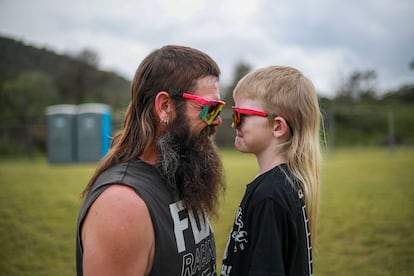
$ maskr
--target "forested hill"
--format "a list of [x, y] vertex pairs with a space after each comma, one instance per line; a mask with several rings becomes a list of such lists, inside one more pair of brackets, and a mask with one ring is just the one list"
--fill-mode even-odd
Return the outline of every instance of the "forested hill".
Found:
[[[20, 141], [19, 138], [29, 137], [31, 142], [25, 148], [33, 148], [32, 144], [41, 149], [45, 149], [45, 110], [47, 106], [58, 104], [79, 104], [93, 102], [109, 104], [113, 110], [113, 129], [116, 130], [122, 124], [122, 117], [130, 98], [130, 81], [112, 72], [105, 71], [99, 68], [97, 55], [91, 50], [83, 50], [72, 56], [56, 53], [49, 49], [40, 49], [0, 35], [0, 154], [15, 154], [28, 141]], [[342, 86], [338, 87], [333, 98], [319, 98], [328, 144], [333, 145], [374, 145], [395, 144], [414, 145], [414, 83], [409, 83], [380, 95], [374, 85], [377, 79], [375, 69], [364, 72], [356, 71], [352, 73]], [[216, 137], [217, 143], [222, 146], [233, 146], [234, 131], [231, 127], [232, 119], [231, 113], [232, 89], [243, 75], [251, 70], [250, 66], [242, 62], [235, 68], [234, 83], [224, 89], [224, 98], [229, 104], [225, 106], [221, 115], [224, 123]], [[410, 65], [414, 73], [414, 60]]]
[[[121, 106], [125, 106], [129, 98], [130, 81], [114, 73], [99, 69], [97, 65], [97, 55], [92, 51], [86, 49], [74, 57], [57, 53], [45, 48], [40, 49], [10, 38], [0, 36], [0, 87], [1, 107], [7, 105], [16, 107], [18, 96], [27, 99], [37, 99], [40, 105], [60, 104], [64, 103], [73, 104], [79, 104], [87, 102], [99, 102], [108, 104], [115, 108]], [[31, 96], [27, 95], [37, 91], [43, 91], [43, 93]], [[5, 114], [0, 111], [0, 115], [16, 117], [11, 114]], [[42, 112], [43, 107], [37, 111]]]

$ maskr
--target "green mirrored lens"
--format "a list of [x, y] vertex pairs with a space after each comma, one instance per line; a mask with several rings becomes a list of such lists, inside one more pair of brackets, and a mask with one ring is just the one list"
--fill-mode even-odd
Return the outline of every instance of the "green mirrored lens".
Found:
[[200, 113], [200, 118], [205, 121], [208, 125], [211, 125], [216, 119], [219, 115], [223, 107], [223, 105], [218, 104], [214, 104], [209, 105], [204, 105]]

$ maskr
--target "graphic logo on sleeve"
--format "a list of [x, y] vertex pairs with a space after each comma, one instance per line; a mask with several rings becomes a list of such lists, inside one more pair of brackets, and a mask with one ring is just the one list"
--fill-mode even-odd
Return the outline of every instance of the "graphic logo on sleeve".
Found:
[[[214, 241], [210, 236], [212, 231], [210, 223], [205, 213], [197, 212], [198, 221], [192, 211], [182, 212], [186, 210], [182, 201], [177, 202], [169, 205], [171, 214], [174, 224], [174, 230], [177, 246], [178, 253], [183, 253], [181, 276], [194, 275], [199, 271], [201, 271], [201, 275], [215, 275], [215, 246]], [[195, 245], [195, 252], [189, 251], [189, 243], [194, 242], [191, 240], [186, 240], [186, 236], [184, 232], [190, 228]], [[214, 267], [209, 266], [210, 263], [214, 263]]]
[[237, 252], [238, 249], [243, 250], [245, 249], [245, 245], [246, 245], [248, 241], [247, 238], [247, 231], [243, 230], [244, 224], [242, 218], [242, 209], [239, 207], [237, 211], [237, 215], [235, 220], [235, 224], [234, 224], [237, 228], [237, 230], [233, 231], [231, 235], [235, 242], [234, 248], [234, 252]]
[[224, 255], [224, 259], [225, 257], [226, 259], [229, 248], [228, 248], [230, 245], [230, 241], [232, 240], [234, 241], [232, 249], [234, 253], [238, 252], [239, 250], [241, 251], [245, 249], [248, 242], [248, 235], [247, 231], [244, 230], [244, 226], [242, 209], [239, 207], [237, 210], [237, 212], [235, 220], [229, 239], [227, 243], [226, 249]]
[[[223, 257], [223, 260], [226, 260], [228, 255], [229, 250], [232, 250], [232, 253], [236, 253], [245, 249], [247, 245], [248, 241], [248, 233], [244, 229], [243, 214], [240, 206], [237, 210], [235, 221], [228, 240]], [[231, 265], [227, 265], [223, 262], [220, 276], [226, 276], [230, 275], [232, 267]]]

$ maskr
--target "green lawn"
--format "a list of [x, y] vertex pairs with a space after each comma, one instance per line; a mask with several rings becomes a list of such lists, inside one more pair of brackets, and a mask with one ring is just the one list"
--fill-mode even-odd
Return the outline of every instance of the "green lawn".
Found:
[[[315, 275], [412, 275], [414, 271], [414, 190], [414, 148], [399, 148], [392, 157], [387, 149], [369, 148], [348, 148], [339, 150], [332, 156], [327, 156], [324, 161], [321, 196], [318, 253], [315, 259]], [[49, 166], [43, 158], [33, 161], [0, 161], [0, 275], [75, 275], [75, 225], [80, 203], [80, 193], [94, 170], [95, 165], [69, 165]], [[213, 222], [217, 243], [217, 254], [220, 261], [236, 209], [244, 192], [245, 186], [257, 173], [257, 165], [253, 156], [225, 150], [223, 156], [228, 185], [226, 193], [221, 202], [219, 219]]]

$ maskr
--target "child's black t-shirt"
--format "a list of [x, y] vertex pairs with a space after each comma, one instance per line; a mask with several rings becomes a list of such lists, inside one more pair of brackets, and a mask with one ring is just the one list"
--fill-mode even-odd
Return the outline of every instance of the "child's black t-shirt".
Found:
[[247, 186], [245, 194], [237, 211], [235, 221], [229, 237], [223, 259], [221, 274], [223, 276], [238, 275], [312, 275], [312, 261], [310, 236], [305, 205], [303, 195], [297, 180], [289, 171], [286, 164], [282, 164], [256, 178]]

